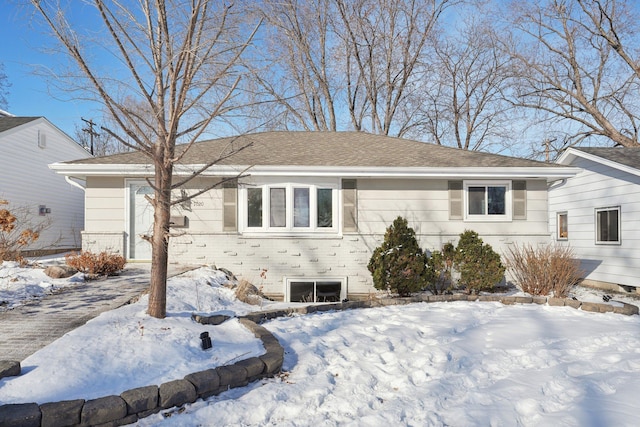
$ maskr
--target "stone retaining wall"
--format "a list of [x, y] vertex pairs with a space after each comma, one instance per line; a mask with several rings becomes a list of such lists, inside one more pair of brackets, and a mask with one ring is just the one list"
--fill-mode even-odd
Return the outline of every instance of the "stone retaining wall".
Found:
[[306, 314], [323, 311], [379, 307], [393, 305], [404, 305], [413, 303], [428, 302], [480, 301], [489, 302], [500, 302], [506, 305], [521, 304], [534, 304], [554, 306], [565, 306], [586, 311], [604, 313], [609, 312], [626, 315], [639, 315], [639, 307], [634, 305], [621, 302], [622, 307], [601, 303], [583, 302], [571, 299], [534, 296], [469, 295], [459, 294], [452, 295], [423, 295], [401, 298], [387, 298], [324, 304], [293, 308], [273, 310], [251, 313], [244, 317], [258, 324], [271, 319], [296, 314]]
[[[377, 299], [326, 304], [251, 313], [239, 319], [240, 323], [248, 329], [261, 341], [266, 351], [264, 355], [244, 360], [231, 365], [214, 368], [190, 374], [183, 378], [156, 386], [147, 386], [126, 391], [117, 396], [109, 396], [86, 401], [81, 399], [41, 404], [32, 403], [0, 405], [0, 427], [21, 427], [118, 426], [133, 423], [139, 419], [173, 407], [195, 402], [199, 397], [204, 399], [232, 388], [245, 386], [250, 382], [275, 375], [281, 371], [284, 357], [284, 350], [275, 337], [259, 323], [279, 317], [309, 313], [360, 308], [368, 308], [424, 302], [489, 301], [507, 304], [536, 304], [554, 306], [565, 306], [592, 312], [609, 312], [627, 315], [637, 315], [640, 309], [636, 306], [624, 303], [622, 307], [602, 303], [582, 302], [578, 300], [546, 297], [503, 296], [492, 295], [421, 295], [413, 297]], [[226, 320], [225, 316], [193, 316], [194, 320], [203, 324], [216, 324]], [[15, 374], [15, 367], [10, 371]]]
[[[239, 322], [261, 340], [266, 352], [261, 356], [243, 360], [232, 365], [218, 367], [190, 374], [180, 379], [161, 384], [137, 388], [123, 392], [119, 396], [113, 395], [90, 400], [75, 400], [47, 403], [39, 405], [34, 403], [0, 405], [0, 427], [20, 427], [117, 426], [135, 423], [139, 418], [143, 418], [169, 408], [195, 402], [199, 398], [207, 398], [232, 388], [245, 386], [250, 382], [275, 375], [281, 371], [284, 355], [284, 350], [275, 337], [266, 329], [247, 319], [240, 318]], [[207, 324], [211, 324], [206, 317], [194, 316], [194, 320]]]

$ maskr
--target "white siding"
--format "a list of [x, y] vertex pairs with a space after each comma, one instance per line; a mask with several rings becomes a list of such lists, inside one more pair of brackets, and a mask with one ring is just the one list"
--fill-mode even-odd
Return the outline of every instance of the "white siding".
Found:
[[527, 185], [527, 219], [504, 222], [477, 222], [449, 219], [448, 194], [448, 180], [400, 180], [360, 179], [358, 183], [358, 202], [359, 228], [361, 233], [382, 234], [398, 215], [405, 217], [418, 235], [428, 237], [432, 236], [443, 238], [444, 242], [456, 238], [459, 234], [468, 229], [474, 230], [484, 237], [495, 240], [507, 242], [511, 240], [519, 241], [523, 238], [548, 239], [547, 206], [547, 195], [546, 182], [542, 180], [528, 180]]
[[[568, 239], [557, 243], [570, 246], [577, 258], [581, 259], [582, 267], [585, 271], [587, 279], [603, 282], [628, 286], [640, 286], [640, 210], [640, 177], [586, 159], [578, 158], [571, 165], [583, 168], [582, 172], [564, 183], [552, 186], [549, 193], [549, 224], [552, 234], [556, 240], [556, 213], [561, 212], [568, 212]], [[595, 208], [621, 206], [621, 245], [596, 245]]]
[[125, 208], [126, 204], [125, 181], [123, 178], [115, 177], [88, 177], [86, 185], [87, 185], [85, 198], [86, 208], [85, 232], [116, 232], [121, 233], [126, 231], [125, 226]]
[[[527, 219], [507, 222], [466, 222], [462, 220], [449, 220], [448, 205], [448, 185], [447, 180], [359, 179], [357, 183], [358, 232], [319, 236], [307, 235], [271, 236], [267, 234], [256, 236], [240, 235], [236, 232], [223, 232], [222, 216], [223, 208], [223, 190], [217, 187], [187, 203], [173, 207], [172, 215], [179, 215], [188, 217], [188, 227], [171, 229], [177, 235], [170, 240], [170, 262], [210, 264], [225, 268], [261, 287], [265, 293], [278, 297], [285, 295], [285, 278], [329, 279], [346, 278], [349, 294], [366, 294], [373, 291], [371, 276], [367, 268], [372, 252], [382, 241], [387, 227], [399, 216], [404, 216], [415, 230], [423, 248], [430, 250], [440, 249], [444, 243], [457, 240], [458, 235], [466, 229], [474, 230], [499, 253], [514, 242], [547, 242], [549, 238], [547, 215], [547, 193], [545, 180], [531, 180], [527, 182]], [[103, 178], [88, 179], [86, 231], [83, 235], [83, 247], [98, 250], [124, 251], [126, 236], [126, 195], [124, 178]], [[190, 188], [185, 189], [188, 193], [213, 183], [210, 179], [201, 179], [190, 184]], [[265, 277], [261, 277], [262, 270], [266, 270]]]
[[[333, 236], [311, 237], [248, 237], [222, 231], [222, 190], [216, 189], [193, 202], [190, 211], [181, 210], [189, 219], [189, 227], [184, 235], [172, 239], [170, 253], [173, 261], [212, 264], [225, 268], [263, 288], [267, 294], [281, 297], [284, 293], [284, 278], [293, 277], [314, 279], [346, 277], [349, 294], [366, 294], [372, 291], [372, 280], [366, 266], [373, 251], [382, 241], [387, 227], [399, 216], [404, 216], [415, 230], [422, 247], [429, 250], [440, 249], [444, 243], [456, 241], [459, 234], [468, 228], [477, 231], [486, 243], [491, 244], [497, 252], [503, 253], [508, 244], [528, 242], [533, 243], [548, 242], [547, 203], [546, 181], [527, 181], [527, 219], [493, 223], [454, 221], [448, 219], [448, 188], [446, 180], [358, 179], [358, 232]], [[259, 277], [262, 270], [267, 270], [266, 278]]]
[[[189, 220], [189, 233], [206, 233], [214, 231], [222, 231], [223, 227], [223, 188], [216, 187], [192, 200], [176, 205], [172, 207], [171, 215], [186, 216]], [[214, 186], [220, 180], [200, 178], [190, 181], [188, 185], [183, 191], [174, 191], [173, 198], [178, 199], [184, 193], [190, 195], [201, 189]]]
[[[28, 208], [35, 223], [44, 220], [52, 222], [49, 228], [43, 232], [37, 243], [28, 249], [60, 249], [80, 247], [81, 241], [80, 234], [84, 225], [84, 194], [82, 190], [73, 186], [66, 182], [64, 176], [58, 175], [47, 167], [51, 163], [89, 157], [88, 152], [44, 119], [37, 119], [26, 124], [4, 132], [0, 136], [0, 199], [7, 199], [14, 206], [23, 206]], [[37, 214], [39, 205], [45, 205], [51, 212], [44, 217]], [[46, 147], [38, 147], [39, 132], [46, 135]]]

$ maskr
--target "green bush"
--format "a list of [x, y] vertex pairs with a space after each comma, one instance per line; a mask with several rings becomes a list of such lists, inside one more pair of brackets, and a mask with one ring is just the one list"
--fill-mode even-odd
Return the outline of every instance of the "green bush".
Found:
[[426, 288], [434, 279], [436, 273], [429, 267], [427, 255], [419, 246], [413, 229], [409, 227], [406, 219], [398, 217], [386, 231], [382, 245], [375, 249], [367, 267], [372, 274], [375, 289], [384, 290], [396, 293], [403, 297]]
[[500, 255], [495, 252], [489, 244], [484, 244], [482, 240], [475, 231], [467, 230], [460, 235], [454, 258], [454, 267], [460, 273], [459, 283], [465, 287], [469, 293], [476, 293], [480, 291], [491, 291], [504, 278], [505, 268], [501, 262]]
[[433, 294], [437, 295], [449, 290], [453, 286], [452, 277], [453, 266], [456, 249], [452, 243], [446, 243], [443, 247], [441, 251], [433, 251], [428, 261], [429, 266], [434, 272], [432, 281], [429, 283], [428, 288]]

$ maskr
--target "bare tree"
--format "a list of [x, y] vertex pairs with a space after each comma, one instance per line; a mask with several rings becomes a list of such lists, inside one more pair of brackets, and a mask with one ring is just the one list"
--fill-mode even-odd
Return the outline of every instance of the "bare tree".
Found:
[[489, 22], [472, 17], [461, 28], [440, 38], [434, 44], [434, 55], [429, 58], [432, 71], [424, 81], [415, 121], [407, 131], [411, 134], [428, 134], [435, 143], [467, 150], [480, 150], [504, 141], [510, 137], [510, 123], [513, 118], [511, 105], [505, 98], [505, 92], [509, 91], [511, 71], [509, 56], [504, 54], [496, 45], [497, 35], [493, 32]]
[[102, 130], [100, 124], [97, 122], [93, 122], [94, 126], [87, 125], [86, 123], [80, 124], [76, 124], [74, 130], [74, 140], [80, 145], [95, 156], [102, 156], [131, 151], [130, 147], [126, 147], [117, 141], [107, 132]]
[[[291, 126], [308, 130], [335, 130], [346, 128], [384, 134], [402, 135], [412, 121], [416, 105], [410, 101], [411, 92], [420, 86], [416, 83], [421, 79], [419, 67], [425, 60], [424, 56], [429, 39], [442, 13], [461, 0], [350, 0], [265, 0], [256, 6], [265, 20], [265, 41], [261, 46], [270, 56], [250, 64], [256, 87], [260, 89], [260, 99], [279, 107], [279, 120], [270, 125], [287, 127]], [[274, 117], [274, 106], [262, 113]], [[346, 110], [349, 114], [348, 119], [338, 120]]]
[[[282, 123], [285, 127], [289, 124], [308, 130], [333, 131], [337, 130], [335, 99], [339, 90], [335, 75], [339, 72], [332, 46], [335, 42], [335, 36], [331, 28], [332, 12], [332, 0], [313, 0], [302, 2], [295, 0], [267, 0], [255, 5], [265, 22], [265, 43], [257, 49], [249, 67], [264, 99], [274, 101], [274, 104], [282, 108]], [[273, 103], [267, 114], [273, 116]], [[259, 56], [261, 64], [255, 58]]]
[[358, 130], [368, 130], [374, 133], [402, 135], [408, 123], [396, 123], [397, 117], [412, 118], [412, 112], [398, 113], [406, 103], [407, 92], [416, 77], [416, 68], [423, 59], [423, 54], [429, 37], [442, 13], [449, 7], [458, 2], [451, 0], [432, 0], [426, 1], [404, 0], [335, 0], [343, 28], [341, 35], [344, 50], [348, 109], [350, 113], [353, 127]]
[[10, 85], [8, 77], [5, 72], [4, 64], [0, 63], [0, 109], [8, 109], [8, 96], [9, 94], [8, 89]]
[[[563, 145], [577, 144], [589, 137], [604, 137], [616, 144], [627, 146], [639, 146], [639, 90], [640, 78], [626, 45], [637, 45], [639, 39], [632, 37], [637, 28], [637, 22], [629, 19], [629, 8], [624, 1], [613, 0], [601, 1], [551, 0], [532, 2], [522, 0], [513, 3], [509, 13], [510, 24], [519, 40], [508, 48], [518, 64], [519, 78], [516, 101], [517, 105], [540, 112], [548, 122], [561, 125]], [[621, 34], [628, 38], [622, 41]]]
[[[141, 0], [133, 4], [102, 0], [88, 1], [96, 13], [89, 18], [100, 22], [101, 28], [86, 28], [67, 19], [67, 13], [56, 0], [32, 0], [31, 2], [62, 46], [62, 50], [76, 66], [85, 91], [92, 91], [103, 104], [127, 139], [113, 130], [109, 134], [124, 145], [143, 152], [154, 165], [155, 176], [149, 182], [155, 193], [150, 202], [154, 208], [153, 234], [150, 238], [152, 246], [152, 260], [148, 314], [161, 319], [166, 316], [166, 292], [170, 207], [184, 200], [171, 200], [172, 190], [192, 177], [174, 180], [173, 167], [213, 120], [229, 111], [240, 79], [236, 66], [257, 28], [243, 38], [239, 21], [243, 11], [221, 3], [204, 0]], [[113, 59], [106, 68], [101, 63], [109, 54]], [[185, 142], [185, 146], [176, 151], [176, 141]], [[208, 168], [210, 164], [194, 172], [194, 176]], [[135, 97], [136, 103], [126, 102], [127, 97]], [[142, 112], [131, 105], [144, 105]], [[87, 38], [97, 33], [100, 39]], [[85, 7], [84, 14], [91, 11]]]
[[640, 53], [640, 50], [636, 47], [638, 40], [633, 38], [634, 34], [637, 30], [634, 26], [639, 18], [638, 13], [634, 13], [630, 5], [623, 1], [611, 0], [577, 0], [584, 14], [589, 19], [585, 23], [585, 29], [595, 35], [601, 36], [629, 67], [636, 75], [640, 79], [640, 62], [636, 59]]

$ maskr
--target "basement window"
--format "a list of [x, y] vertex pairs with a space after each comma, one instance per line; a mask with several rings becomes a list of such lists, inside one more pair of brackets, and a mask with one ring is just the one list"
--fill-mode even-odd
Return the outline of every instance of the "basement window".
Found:
[[320, 280], [306, 279], [300, 279], [295, 278], [291, 279], [286, 279], [286, 301], [291, 302], [338, 302], [346, 297], [346, 288], [342, 279], [324, 279]]

